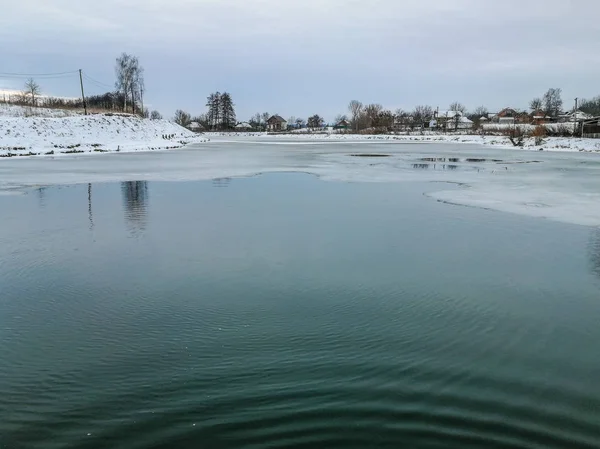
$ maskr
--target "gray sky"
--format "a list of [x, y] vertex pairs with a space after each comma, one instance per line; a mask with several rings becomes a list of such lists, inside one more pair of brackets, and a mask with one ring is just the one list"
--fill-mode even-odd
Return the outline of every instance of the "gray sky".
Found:
[[[92, 78], [111, 87], [114, 82], [114, 59], [123, 51], [137, 55], [145, 69], [148, 104], [170, 117], [177, 107], [195, 114], [204, 112], [207, 94], [215, 90], [231, 92], [240, 121], [257, 111], [304, 117], [317, 113], [330, 120], [338, 113], [344, 113], [350, 99], [380, 103], [389, 108], [411, 109], [421, 103], [444, 109], [456, 99], [471, 109], [483, 104], [493, 111], [506, 106], [525, 108], [532, 97], [541, 95], [550, 87], [562, 87], [565, 106], [570, 106], [574, 98], [600, 95], [600, 21], [600, 3], [596, 0], [430, 0], [26, 0], [0, 0], [0, 73], [52, 73], [82, 69]], [[60, 78], [37, 78], [46, 94], [77, 96], [79, 92], [78, 78], [73, 75]], [[0, 88], [22, 88], [24, 80], [0, 76]], [[86, 81], [88, 93], [100, 93], [108, 89]]]

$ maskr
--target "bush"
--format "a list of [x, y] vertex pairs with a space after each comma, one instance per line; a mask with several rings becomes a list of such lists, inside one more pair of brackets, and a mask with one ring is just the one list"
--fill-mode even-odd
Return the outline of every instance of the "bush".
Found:
[[533, 138], [534, 137], [535, 141], [535, 145], [542, 145], [544, 141], [543, 139], [547, 134], [547, 129], [546, 127], [542, 125], [537, 125], [539, 126], [536, 126], [531, 134]]

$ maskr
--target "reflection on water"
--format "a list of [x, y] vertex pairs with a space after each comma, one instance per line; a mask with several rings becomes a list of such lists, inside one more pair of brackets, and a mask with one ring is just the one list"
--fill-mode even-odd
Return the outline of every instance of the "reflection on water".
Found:
[[92, 184], [88, 182], [88, 218], [90, 225], [90, 230], [93, 230], [94, 224], [93, 220], [92, 203]]
[[147, 219], [148, 187], [146, 181], [130, 181], [121, 183], [121, 187], [123, 202], [123, 207], [126, 221], [134, 233], [138, 233], [146, 229]]
[[226, 178], [214, 178], [212, 182], [213, 186], [214, 187], [221, 188], [225, 188], [229, 186], [231, 182], [231, 178], [224, 177]]
[[[299, 174], [271, 174], [257, 177], [192, 183], [136, 182], [90, 184], [45, 190], [47, 207], [42, 208], [36, 195], [0, 196], [0, 211], [12, 220], [4, 220], [0, 242], [0, 448], [195, 448], [232, 449], [409, 447], [484, 448], [597, 448], [600, 434], [599, 356], [591, 342], [600, 340], [600, 230], [439, 203], [423, 196], [430, 183], [334, 183]], [[437, 161], [420, 165], [421, 170], [453, 169]], [[203, 207], [189, 207], [196, 198]], [[152, 195], [152, 217], [147, 210]]]
[[591, 268], [594, 273], [600, 277], [600, 229], [596, 229], [592, 234], [589, 249], [589, 253]]
[[413, 169], [422, 170], [430, 170], [428, 169], [437, 170], [454, 170], [458, 169], [458, 165], [448, 164], [431, 164], [421, 163], [417, 163], [412, 165]]

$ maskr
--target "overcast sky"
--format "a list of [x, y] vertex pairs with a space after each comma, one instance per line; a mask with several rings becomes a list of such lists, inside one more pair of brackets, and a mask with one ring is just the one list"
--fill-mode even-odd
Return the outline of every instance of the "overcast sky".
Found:
[[[169, 117], [178, 107], [194, 114], [204, 112], [207, 94], [217, 90], [231, 92], [240, 121], [259, 111], [304, 117], [317, 113], [329, 120], [345, 110], [350, 99], [380, 103], [386, 107], [410, 109], [420, 103], [443, 109], [456, 99], [471, 109], [483, 104], [493, 111], [506, 106], [525, 108], [532, 97], [539, 96], [550, 87], [562, 87], [565, 106], [571, 106], [574, 98], [600, 95], [600, 2], [596, 0], [428, 0], [0, 0], [0, 73], [53, 73], [82, 69], [91, 78], [112, 87], [114, 83], [114, 60], [122, 51], [137, 55], [146, 72], [146, 103]], [[79, 95], [78, 77], [74, 74], [59, 78], [37, 77], [44, 93], [67, 96]], [[24, 80], [0, 76], [0, 88], [21, 89]], [[105, 92], [103, 85], [85, 82], [88, 93]]]

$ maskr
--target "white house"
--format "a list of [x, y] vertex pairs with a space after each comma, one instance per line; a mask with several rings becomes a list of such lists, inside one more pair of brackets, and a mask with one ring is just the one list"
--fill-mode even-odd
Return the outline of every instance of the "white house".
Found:
[[238, 124], [237, 124], [235, 128], [238, 131], [247, 131], [252, 129], [252, 126], [247, 122], [242, 122]]
[[188, 125], [188, 129], [191, 131], [195, 132], [199, 132], [203, 130], [203, 126], [200, 123], [196, 122], [192, 122]]
[[463, 113], [459, 111], [438, 111], [435, 115], [433, 120], [431, 120], [430, 125], [431, 128], [440, 128], [449, 130], [464, 129], [471, 129], [473, 125], [473, 122], [463, 115]]
[[592, 118], [594, 117], [580, 110], [573, 110], [569, 112], [564, 114], [563, 114], [558, 117], [560, 122], [572, 122], [582, 120], [587, 120]]

